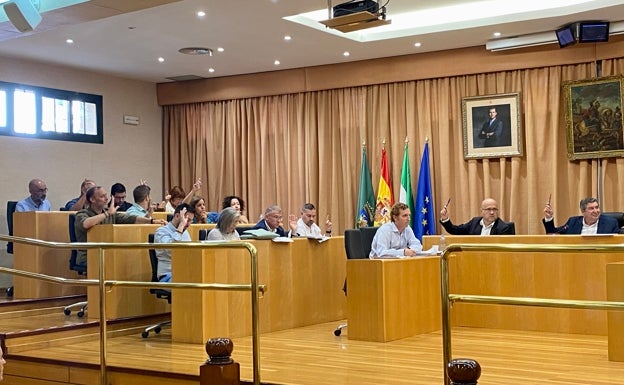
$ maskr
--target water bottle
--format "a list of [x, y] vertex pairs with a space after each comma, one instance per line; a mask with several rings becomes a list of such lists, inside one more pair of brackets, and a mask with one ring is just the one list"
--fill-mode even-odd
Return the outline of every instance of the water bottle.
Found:
[[446, 246], [445, 234], [441, 234], [439, 239], [438, 248], [439, 253], [441, 253], [445, 250]]

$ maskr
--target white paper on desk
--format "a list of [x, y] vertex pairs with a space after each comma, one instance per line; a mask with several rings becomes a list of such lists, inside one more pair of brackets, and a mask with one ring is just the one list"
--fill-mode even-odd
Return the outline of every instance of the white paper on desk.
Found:
[[284, 237], [277, 237], [272, 239], [273, 242], [282, 243], [289, 243], [294, 242], [292, 238]]
[[330, 237], [322, 236], [320, 237], [322, 238], [316, 238], [318, 239], [318, 243], [322, 243], [330, 239]]
[[434, 256], [439, 254], [438, 247], [438, 245], [433, 245], [430, 249], [421, 251], [416, 254], [418, 256]]

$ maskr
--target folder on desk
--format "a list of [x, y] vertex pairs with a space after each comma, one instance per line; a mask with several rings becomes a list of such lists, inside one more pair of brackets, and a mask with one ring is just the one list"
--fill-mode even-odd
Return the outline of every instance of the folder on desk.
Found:
[[242, 239], [271, 239], [279, 237], [279, 234], [265, 230], [266, 229], [250, 229], [252, 230], [247, 230], [243, 232], [240, 237]]

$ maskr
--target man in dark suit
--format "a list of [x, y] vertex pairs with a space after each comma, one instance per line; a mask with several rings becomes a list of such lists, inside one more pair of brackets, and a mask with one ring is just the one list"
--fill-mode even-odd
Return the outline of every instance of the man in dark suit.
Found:
[[479, 136], [480, 139], [484, 139], [483, 147], [496, 147], [511, 144], [504, 144], [502, 139], [503, 129], [503, 122], [497, 118], [497, 112], [495, 107], [491, 107], [488, 112], [489, 118], [483, 124]]
[[[262, 229], [273, 232], [277, 233], [281, 237], [287, 236], [287, 233], [284, 229], [280, 224], [282, 220], [282, 210], [278, 205], [273, 205], [268, 207], [265, 211], [263, 218], [255, 225], [254, 225], [253, 229]], [[292, 214], [289, 218], [289, 225], [291, 229], [293, 234], [296, 234], [297, 226], [296, 218]]]
[[615, 234], [619, 233], [618, 223], [616, 219], [608, 216], [601, 215], [598, 199], [591, 197], [581, 199], [580, 204], [581, 216], [576, 216], [570, 217], [564, 225], [559, 227], [555, 227], [554, 220], [553, 210], [549, 200], [544, 209], [544, 217], [542, 221], [547, 234], [557, 233], [562, 234]]
[[449, 218], [447, 208], [445, 205], [440, 213], [440, 222], [444, 228], [449, 234], [456, 235], [515, 235], [515, 226], [513, 222], [505, 222], [498, 217], [498, 206], [496, 201], [491, 198], [487, 198], [481, 203], [482, 216], [473, 218], [466, 223], [459, 225], [454, 225]]

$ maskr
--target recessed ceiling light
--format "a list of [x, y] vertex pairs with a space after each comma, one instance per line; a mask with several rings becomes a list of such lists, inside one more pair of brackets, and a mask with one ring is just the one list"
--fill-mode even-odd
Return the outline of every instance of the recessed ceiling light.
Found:
[[206, 16], [206, 12], [204, 11], [198, 11], [197, 14], [198, 17], [202, 17]]
[[285, 35], [284, 38], [285, 41], [290, 41], [292, 39], [290, 35]]
[[162, 57], [159, 57], [158, 60], [161, 64], [163, 62], [166, 60]]
[[214, 68], [210, 68], [209, 67], [208, 72], [212, 73], [216, 71], [215, 70]]
[[275, 64], [276, 66], [281, 64], [279, 60], [275, 60], [274, 62], [274, 66]]
[[206, 55], [213, 56], [213, 50], [209, 48], [201, 47], [186, 47], [178, 50], [178, 52], [189, 55]]
[[224, 52], [224, 48], [222, 47], [218, 47], [217, 50], [219, 52]]
[[350, 54], [348, 51], [345, 51], [343, 54], [343, 56], [347, 57], [351, 55]]
[[422, 44], [419, 42], [417, 42], [413, 45], [418, 48], [421, 47]]
[[72, 39], [66, 39], [66, 43], [69, 44], [73, 44], [74, 42], [74, 40]]
[[501, 35], [501, 33], [499, 32], [494, 32], [493, 35], [495, 37], [500, 37]]

